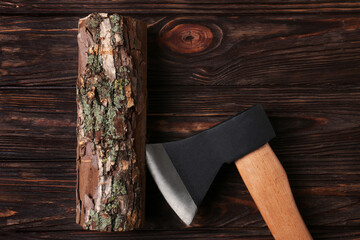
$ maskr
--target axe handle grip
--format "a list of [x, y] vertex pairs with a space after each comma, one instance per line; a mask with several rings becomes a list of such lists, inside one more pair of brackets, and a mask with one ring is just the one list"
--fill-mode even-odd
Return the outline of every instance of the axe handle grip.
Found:
[[286, 173], [284, 169], [268, 143], [265, 144], [265, 145], [236, 161], [235, 163], [242, 178], [263, 217], [271, 232], [275, 239], [282, 239], [286, 240], [291, 239], [307, 240], [312, 238], [298, 210], [292, 194]]

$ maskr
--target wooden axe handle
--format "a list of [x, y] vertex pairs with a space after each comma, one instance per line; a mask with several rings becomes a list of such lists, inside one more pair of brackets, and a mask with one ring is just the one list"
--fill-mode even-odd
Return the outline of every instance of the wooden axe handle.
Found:
[[310, 234], [298, 210], [292, 194], [286, 173], [284, 169], [267, 142], [265, 145], [245, 156], [237, 160], [235, 163], [242, 178], [263, 217], [271, 232], [275, 239], [293, 240], [297, 239], [302, 240], [312, 239]]

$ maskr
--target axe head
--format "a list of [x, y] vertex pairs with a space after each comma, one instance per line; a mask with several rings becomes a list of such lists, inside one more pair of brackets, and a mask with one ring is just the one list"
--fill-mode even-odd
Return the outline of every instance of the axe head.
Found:
[[190, 225], [204, 197], [221, 166], [225, 163], [230, 163], [257, 149], [265, 144], [276, 135], [261, 105], [255, 105], [249, 109], [207, 130], [185, 139], [177, 141], [154, 144], [147, 144], [146, 149], [147, 164], [153, 177], [164, 197], [169, 204], [179, 217], [185, 224]]

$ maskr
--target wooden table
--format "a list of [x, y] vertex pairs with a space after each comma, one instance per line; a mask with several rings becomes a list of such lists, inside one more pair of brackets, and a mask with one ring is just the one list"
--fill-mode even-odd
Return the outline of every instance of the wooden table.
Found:
[[210, 239], [272, 239], [270, 234], [233, 164], [225, 166], [220, 170], [191, 227], [187, 228], [181, 223], [162, 197], [150, 175], [147, 176], [147, 222], [145, 230], [126, 233], [102, 233], [83, 231], [75, 222], [75, 147], [76, 143], [75, 128], [76, 113], [75, 98], [75, 84], [77, 73], [77, 20], [91, 12], [117, 12], [145, 20], [148, 24], [149, 63], [148, 80], [149, 89], [148, 142], [154, 142], [181, 139], [208, 128], [256, 103], [263, 104], [278, 135], [271, 144], [287, 171], [297, 204], [311, 232], [316, 239], [360, 239], [360, 3], [353, 1], [316, 0], [308, 4], [298, 0], [269, 2], [261, 0], [241, 1], [230, 0], [218, 1], [127, 1], [121, 0], [107, 1], [83, 0], [79, 1], [3, 0], [0, 4], [0, 94], [0, 235], [5, 239]]

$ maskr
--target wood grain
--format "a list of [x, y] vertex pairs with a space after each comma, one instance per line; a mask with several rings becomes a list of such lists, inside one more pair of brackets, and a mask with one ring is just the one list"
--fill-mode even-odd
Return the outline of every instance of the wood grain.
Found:
[[235, 0], [217, 1], [124, 1], [39, 1], [7, 0], [0, 3], [0, 239], [154, 239], [222, 239], [271, 239], [271, 235], [233, 165], [226, 165], [220, 171], [198, 212], [192, 227], [185, 228], [162, 197], [151, 177], [147, 177], [147, 222], [144, 230], [125, 234], [100, 234], [84, 232], [75, 222], [75, 150], [76, 146], [75, 123], [76, 119], [75, 86], [77, 75], [77, 53], [76, 32], [78, 19], [93, 11], [104, 11], [126, 14], [148, 22], [148, 73], [149, 95], [148, 142], [169, 141], [184, 138], [215, 125], [255, 103], [263, 103], [278, 136], [270, 143], [287, 172], [295, 200], [314, 239], [359, 239], [360, 203], [359, 187], [360, 97], [359, 71], [360, 61], [360, 4], [355, 1], [318, 0], [307, 3], [298, 0], [269, 2], [260, 0], [241, 2]]
[[[75, 224], [75, 186], [76, 178], [74, 162], [66, 161], [31, 161], [27, 162], [14, 160], [10, 162], [1, 162], [1, 168], [0, 191], [2, 192], [0, 204], [1, 213], [11, 213], [6, 217], [6, 221], [0, 221], [0, 229], [5, 230], [23, 230], [46, 231], [49, 227], [53, 230], [80, 230], [79, 226]], [[321, 227], [339, 226], [357, 228], [356, 217], [359, 213], [357, 185], [349, 181], [339, 179], [341, 172], [328, 174], [336, 167], [329, 167], [322, 170], [312, 169], [316, 174], [305, 174], [303, 166], [289, 166], [284, 164], [290, 178], [290, 183], [300, 210], [304, 217], [305, 222], [312, 228]], [[199, 228], [203, 227], [226, 228], [263, 228], [265, 225], [256, 207], [237, 172], [235, 167], [231, 165], [223, 167], [205, 199], [194, 222], [193, 226]], [[162, 197], [155, 184], [148, 176], [147, 203], [147, 216], [146, 229], [162, 230], [183, 229], [186, 228], [178, 219]], [[333, 177], [337, 178], [337, 185], [323, 189], [326, 182], [333, 181]], [[317, 178], [317, 174], [324, 176]], [[307, 169], [312, 168], [308, 164]], [[34, 210], [37, 214], [33, 215]]]
[[[105, 240], [112, 239], [153, 239], [154, 234], [159, 239], [256, 239], [260, 240], [267, 239], [273, 239], [265, 229], [231, 229], [225, 230], [221, 228], [217, 229], [212, 228], [210, 229], [199, 229], [175, 231], [176, 230], [168, 231], [145, 231], [133, 232], [118, 234], [109, 233], [109, 234], [103, 234], [89, 233], [77, 231], [69, 231], [53, 232], [49, 231], [35, 232], [24, 232], [18, 233], [10, 232], [0, 233], [0, 235], [7, 239], [15, 238], [20, 240], [51, 239], [98, 239], [100, 238]], [[333, 239], [342, 239], [346, 240], [351, 239], [357, 239], [360, 235], [358, 230], [330, 228], [328, 229], [324, 229], [316, 230], [315, 235], [316, 239], [332, 240]]]
[[[325, 156], [342, 158], [349, 155], [355, 157], [359, 150], [356, 145], [360, 135], [359, 128], [359, 112], [354, 111], [359, 105], [360, 92], [355, 88], [345, 87], [338, 87], [335, 92], [325, 88], [293, 88], [289, 90], [274, 87], [270, 89], [260, 88], [226, 87], [215, 86], [181, 87], [149, 88], [149, 142], [173, 140], [185, 137], [212, 126], [241, 111], [250, 105], [257, 103], [263, 104], [273, 123], [278, 135], [274, 142], [282, 146], [277, 154], [299, 153], [303, 151], [320, 156]], [[76, 106], [75, 105], [75, 88], [57, 90], [1, 90], [0, 101], [0, 110], [3, 116], [1, 124], [2, 128], [1, 147], [3, 158], [40, 159], [48, 159], [50, 154], [51, 158], [67, 158], [72, 159], [75, 153], [74, 143]], [[55, 141], [62, 143], [62, 149], [56, 150]], [[186, 117], [199, 117], [192, 119], [186, 119]]]
[[[1, 236], [7, 239], [15, 238], [20, 240], [55, 239], [98, 239], [100, 238], [105, 240], [112, 239], [153, 239], [153, 236], [156, 236], [156, 239], [246, 239], [256, 239], [260, 240], [267, 239], [272, 239], [266, 229], [228, 229], [224, 230], [223, 228], [216, 229], [215, 227], [210, 229], [193, 229], [177, 231], [176, 230], [164, 231], [157, 231], [151, 230], [146, 231], [130, 232], [118, 234], [111, 233], [107, 234], [92, 233], [77, 231], [66, 231], [54, 232], [50, 231], [30, 232], [25, 231], [20, 233], [8, 232], [0, 233]], [[342, 239], [346, 240], [351, 239], [356, 239], [360, 236], [359, 231], [350, 229], [333, 228], [314, 230], [316, 239], [332, 240], [333, 239]]]
[[118, 0], [115, 1], [107, 0], [100, 3], [94, 0], [88, 1], [84, 0], [75, 2], [70, 0], [56, 1], [47, 1], [45, 2], [38, 0], [27, 1], [23, 0], [7, 0], [0, 3], [1, 13], [34, 14], [34, 13], [49, 14], [75, 14], [93, 12], [104, 12], [126, 14], [222, 14], [273, 14], [290, 13], [294, 14], [303, 13], [325, 13], [348, 12], [359, 12], [360, 7], [359, 3], [351, 1], [323, 0], [319, 0], [310, 4], [304, 2], [299, 0], [293, 0], [284, 2], [279, 0], [270, 2], [263, 0], [252, 0], [244, 2], [232, 0], [217, 2], [206, 0], [198, 1], [175, 0], [177, 1], [142, 1], [138, 0], [134, 1]]
[[[153, 142], [180, 139], [215, 125], [251, 104], [258, 102], [263, 103], [279, 136], [271, 142], [286, 170], [297, 202], [306, 222], [310, 226], [357, 226], [357, 217], [360, 213], [358, 186], [360, 167], [357, 157], [359, 153], [355, 143], [359, 138], [359, 114], [352, 111], [358, 104], [353, 101], [359, 98], [359, 93], [356, 89], [347, 87], [338, 87], [336, 94], [325, 88], [297, 88], [287, 91], [274, 87], [270, 89], [219, 86], [175, 87], [149, 88], [149, 141]], [[4, 209], [6, 210], [7, 199], [18, 199], [16, 204], [11, 206], [9, 210], [23, 213], [22, 199], [27, 198], [33, 189], [40, 191], [41, 197], [35, 194], [32, 198], [54, 199], [42, 216], [36, 224], [3, 226], [6, 229], [28, 228], [46, 230], [46, 226], [74, 229], [73, 221], [75, 192], [68, 188], [63, 188], [62, 180], [75, 179], [75, 166], [74, 162], [76, 141], [74, 128], [75, 124], [75, 93], [73, 88], [41, 90], [37, 89], [1, 90], [0, 107], [3, 118], [1, 125], [1, 155], [4, 173], [16, 175], [15, 189], [6, 176], [1, 189], [4, 194]], [[195, 218], [194, 226], [228, 227], [232, 228], [265, 227], [264, 223], [241, 180], [233, 166], [224, 166]], [[153, 182], [148, 178], [148, 189], [147, 212], [147, 227], [153, 229], [183, 228], [184, 227], [167, 205]], [[68, 174], [58, 180], [53, 172], [46, 173], [45, 179], [55, 182], [27, 182], [29, 174], [33, 179], [42, 178], [49, 164], [58, 164], [64, 162], [60, 169], [67, 168]], [[59, 212], [59, 201], [71, 210], [59, 226], [51, 222], [52, 212]], [[58, 199], [59, 195], [48, 195], [48, 191], [67, 192], [68, 200]], [[38, 203], [34, 199], [34, 205], [30, 205], [23, 215], [16, 215], [13, 217], [25, 217]], [[35, 168], [28, 173], [20, 167], [26, 164]], [[36, 173], [38, 167], [44, 168], [40, 173]], [[54, 144], [63, 145], [58, 150]], [[17, 166], [11, 172], [11, 166]], [[69, 186], [75, 182], [66, 182]], [[12, 165], [15, 160], [18, 164]]]
[[[148, 80], [149, 86], [179, 85], [252, 85], [269, 87], [274, 85], [287, 86], [303, 86], [316, 85], [320, 86], [351, 85], [357, 81], [360, 75], [357, 70], [360, 64], [360, 42], [358, 38], [360, 31], [360, 19], [355, 15], [346, 15], [340, 14], [335, 17], [323, 16], [258, 16], [240, 17], [189, 16], [175, 17], [162, 16], [150, 17], [138, 17], [148, 23], [149, 45], [149, 73]], [[2, 61], [0, 87], [55, 87], [74, 86], [77, 75], [76, 33], [78, 17], [51, 17], [1, 16], [0, 39]], [[196, 48], [187, 48], [191, 53], [181, 53], [170, 50], [168, 46], [172, 39], [186, 39], [188, 32], [180, 30], [185, 26], [193, 26], [189, 41], [183, 41], [186, 46], [196, 32], [202, 33], [202, 29], [210, 29], [212, 35], [211, 44], [204, 49], [205, 37], [197, 46], [202, 46], [203, 50], [199, 52]], [[172, 33], [172, 38], [163, 38], [169, 31]]]

